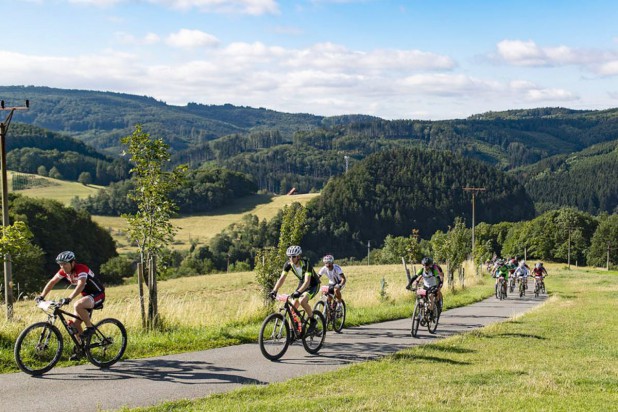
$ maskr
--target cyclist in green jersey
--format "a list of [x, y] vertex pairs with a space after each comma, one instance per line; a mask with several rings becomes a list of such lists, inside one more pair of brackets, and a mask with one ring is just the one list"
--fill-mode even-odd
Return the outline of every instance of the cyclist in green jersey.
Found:
[[272, 298], [276, 297], [277, 292], [284, 282], [288, 274], [291, 270], [299, 280], [298, 286], [291, 296], [294, 300], [294, 306], [297, 308], [300, 303], [310, 320], [308, 334], [314, 330], [317, 323], [313, 316], [313, 311], [308, 301], [313, 298], [319, 290], [320, 282], [319, 278], [307, 258], [302, 257], [302, 250], [300, 246], [295, 245], [289, 247], [286, 252], [289, 259], [284, 265], [282, 270], [281, 275], [270, 294]]
[[497, 286], [499, 279], [500, 276], [504, 277], [505, 284], [508, 284], [508, 279], [510, 268], [510, 266], [506, 263], [504, 259], [499, 259], [496, 263], [496, 264], [492, 272], [492, 277], [497, 278], [495, 283]]

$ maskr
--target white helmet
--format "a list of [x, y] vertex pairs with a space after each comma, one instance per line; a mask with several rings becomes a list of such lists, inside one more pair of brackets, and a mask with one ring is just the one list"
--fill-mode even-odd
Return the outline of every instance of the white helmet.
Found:
[[298, 256], [302, 254], [302, 250], [300, 246], [296, 245], [294, 245], [287, 248], [286, 255], [289, 257]]
[[324, 264], [333, 263], [334, 261], [334, 257], [331, 255], [325, 255], [322, 260]]
[[537, 264], [536, 262], [535, 268], [537, 268], [538, 269], [543, 267], [543, 263], [542, 262], [538, 262]]

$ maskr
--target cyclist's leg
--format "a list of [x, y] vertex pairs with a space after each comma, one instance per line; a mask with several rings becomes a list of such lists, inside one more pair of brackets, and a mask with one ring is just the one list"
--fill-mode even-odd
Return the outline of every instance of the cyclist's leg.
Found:
[[92, 324], [90, 320], [90, 315], [88, 310], [94, 308], [94, 300], [92, 296], [87, 295], [80, 298], [74, 305], [75, 313], [79, 318], [74, 321], [74, 324], [79, 334], [82, 332], [81, 322], [83, 321], [87, 327], [92, 327]]

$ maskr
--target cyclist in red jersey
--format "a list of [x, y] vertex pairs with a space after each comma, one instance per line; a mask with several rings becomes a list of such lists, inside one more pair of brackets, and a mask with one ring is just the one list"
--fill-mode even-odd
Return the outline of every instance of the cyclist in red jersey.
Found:
[[[80, 318], [73, 321], [73, 325], [80, 336], [85, 337], [92, 333], [94, 330], [90, 317], [90, 310], [101, 307], [105, 298], [105, 289], [101, 281], [85, 264], [77, 263], [75, 259], [75, 254], [69, 250], [61, 253], [57, 256], [56, 261], [60, 266], [59, 270], [46, 285], [40, 295], [35, 298], [37, 302], [44, 299], [57, 283], [63, 280], [76, 287], [67, 297], [60, 300], [61, 305], [65, 305], [69, 303], [79, 295], [82, 295], [74, 304], [74, 314]], [[86, 330], [82, 332], [82, 320], [86, 326]]]

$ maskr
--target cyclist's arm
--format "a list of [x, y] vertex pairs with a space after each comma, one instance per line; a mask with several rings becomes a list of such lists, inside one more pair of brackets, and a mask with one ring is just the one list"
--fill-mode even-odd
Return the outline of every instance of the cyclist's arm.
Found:
[[81, 293], [84, 289], [86, 285], [87, 280], [86, 276], [78, 279], [77, 284], [74, 290], [68, 297], [71, 301], [72, 300]]
[[307, 290], [309, 286], [311, 281], [312, 273], [310, 272], [306, 272], [304, 278], [303, 284], [298, 288], [298, 290], [301, 294]]
[[273, 289], [274, 292], [277, 292], [281, 286], [282, 286], [285, 281], [287, 274], [287, 272], [283, 271], [282, 272]]
[[62, 278], [62, 277], [57, 274], [56, 273], [48, 282], [44, 288], [40, 296], [45, 297], [53, 288]]
[[344, 286], [347, 281], [347, 279], [344, 273], [341, 273], [340, 275], [342, 280], [340, 284], [342, 286]]

